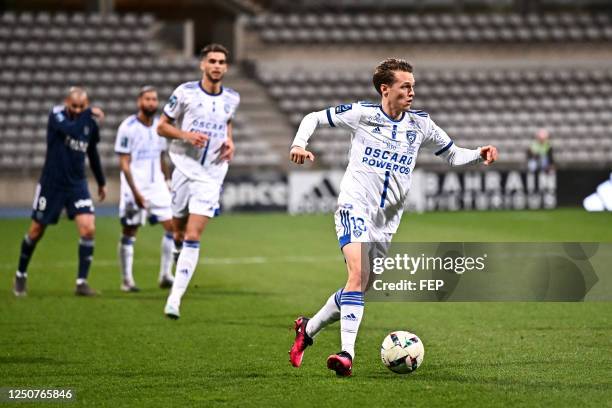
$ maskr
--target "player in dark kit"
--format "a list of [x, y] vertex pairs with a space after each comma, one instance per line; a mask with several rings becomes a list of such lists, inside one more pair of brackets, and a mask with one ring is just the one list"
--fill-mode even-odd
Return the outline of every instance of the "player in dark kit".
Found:
[[26, 292], [27, 267], [35, 247], [48, 225], [56, 224], [64, 207], [70, 220], [74, 219], [80, 236], [78, 253], [79, 257], [78, 275], [75, 294], [84, 296], [92, 296], [98, 293], [87, 284], [87, 279], [94, 249], [94, 235], [95, 229], [94, 206], [88, 189], [85, 171], [85, 154], [89, 159], [90, 167], [97, 181], [99, 201], [103, 201], [106, 195], [105, 180], [96, 146], [99, 141], [99, 129], [96, 119], [102, 119], [104, 115], [99, 108], [89, 108], [88, 96], [83, 88], [74, 87], [69, 90], [64, 106], [55, 106], [49, 115], [47, 131], [47, 149], [45, 162], [34, 199], [31, 225], [21, 244], [21, 252], [13, 289], [15, 296], [24, 296]]

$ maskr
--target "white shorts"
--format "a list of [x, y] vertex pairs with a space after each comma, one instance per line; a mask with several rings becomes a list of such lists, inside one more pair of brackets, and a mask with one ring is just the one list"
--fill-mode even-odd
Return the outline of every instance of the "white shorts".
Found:
[[190, 214], [202, 215], [211, 218], [219, 214], [220, 207], [219, 202], [222, 188], [222, 184], [215, 181], [203, 181], [190, 179], [177, 169], [174, 169], [172, 176], [172, 215], [177, 218], [182, 218], [186, 217]]
[[148, 219], [151, 224], [166, 221], [172, 219], [171, 202], [171, 198], [170, 193], [165, 183], [160, 183], [160, 185], [150, 186], [148, 190], [142, 192], [146, 202], [147, 208], [143, 210], [136, 205], [131, 189], [122, 189], [119, 207], [119, 214], [122, 226], [135, 226], [144, 225]]
[[340, 248], [351, 242], [368, 243], [376, 242], [377, 243], [385, 243], [389, 244], [392, 240], [393, 234], [388, 232], [384, 232], [374, 226], [368, 211], [354, 206], [350, 204], [339, 205], [335, 213], [335, 226]]

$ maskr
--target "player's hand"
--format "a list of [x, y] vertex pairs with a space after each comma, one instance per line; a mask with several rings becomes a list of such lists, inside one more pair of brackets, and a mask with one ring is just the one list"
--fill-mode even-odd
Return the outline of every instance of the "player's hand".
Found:
[[107, 192], [106, 187], [107, 186], [98, 186], [98, 199], [101, 203], [102, 202], [105, 200]]
[[223, 160], [230, 161], [232, 160], [234, 155], [235, 149], [234, 143], [231, 139], [227, 139], [219, 148], [216, 153], [220, 153], [218, 160], [221, 161]]
[[134, 195], [135, 202], [139, 208], [144, 209], [146, 208], [146, 201], [142, 194], [138, 192], [137, 191]]
[[93, 117], [96, 119], [101, 122], [104, 120], [105, 115], [101, 108], [97, 107], [92, 107], [91, 109]]
[[481, 157], [484, 161], [484, 165], [489, 165], [496, 161], [498, 157], [498, 152], [497, 148], [491, 145], [487, 145], [487, 146], [482, 147], [480, 153]]
[[188, 132], [184, 132], [183, 135], [183, 139], [187, 141], [196, 147], [200, 148], [204, 147], [205, 143], [208, 141], [209, 137], [205, 134], [197, 132], [193, 132], [192, 131]]
[[297, 164], [304, 164], [305, 160], [308, 159], [312, 162], [314, 161], [315, 157], [313, 153], [302, 148], [298, 146], [293, 146], [290, 151], [290, 161], [291, 161]]

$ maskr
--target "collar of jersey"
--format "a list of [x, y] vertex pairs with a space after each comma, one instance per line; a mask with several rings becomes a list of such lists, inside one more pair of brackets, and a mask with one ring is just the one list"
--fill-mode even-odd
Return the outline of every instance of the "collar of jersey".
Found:
[[154, 117], [151, 125], [149, 126], [142, 122], [138, 116], [138, 114], [134, 114], [134, 117], [137, 122], [141, 125], [148, 129], [152, 128], [155, 123], [156, 118]]
[[395, 120], [386, 114], [382, 108], [382, 106], [379, 106], [380, 111], [381, 111], [386, 118], [395, 123], [399, 123], [400, 122], [404, 119], [406, 112], [404, 111], [403, 110], [402, 115], [399, 119]]
[[213, 96], [218, 96], [222, 94], [224, 89], [222, 85], [219, 92], [220, 93], [213, 94], [208, 92], [204, 89], [202, 85], [202, 81], [200, 80], [199, 79], [198, 84], [200, 88], [206, 95]]

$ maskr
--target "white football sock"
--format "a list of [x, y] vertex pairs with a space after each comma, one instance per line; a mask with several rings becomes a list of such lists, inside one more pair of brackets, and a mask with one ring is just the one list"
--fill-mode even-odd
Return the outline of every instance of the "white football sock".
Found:
[[306, 333], [309, 337], [313, 338], [324, 328], [328, 325], [340, 319], [340, 297], [343, 290], [342, 288], [330, 296], [327, 301], [323, 306], [308, 322], [306, 328]]
[[350, 292], [342, 292], [340, 300], [341, 330], [341, 336], [342, 350], [348, 352], [354, 360], [355, 354], [354, 348], [359, 327], [363, 316], [364, 308], [363, 292], [357, 291]]
[[123, 236], [120, 241], [118, 251], [120, 262], [121, 267], [122, 279], [127, 283], [134, 286], [133, 267], [134, 249], [133, 245], [135, 241], [135, 238], [127, 236]]
[[177, 307], [180, 305], [181, 300], [194, 273], [199, 257], [199, 241], [193, 241], [187, 240], [185, 241], [177, 262], [175, 276], [172, 288], [167, 302]]
[[172, 233], [166, 232], [162, 238], [161, 245], [161, 252], [160, 269], [159, 278], [160, 282], [165, 276], [168, 279], [172, 280], [172, 275], [171, 270], [173, 261], [173, 257], [174, 243]]

